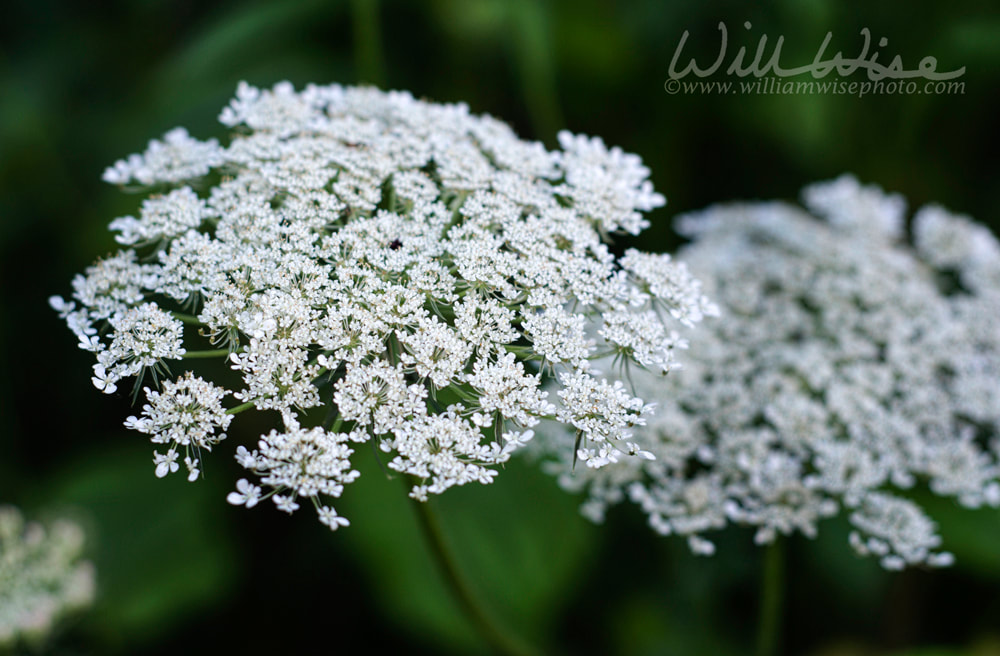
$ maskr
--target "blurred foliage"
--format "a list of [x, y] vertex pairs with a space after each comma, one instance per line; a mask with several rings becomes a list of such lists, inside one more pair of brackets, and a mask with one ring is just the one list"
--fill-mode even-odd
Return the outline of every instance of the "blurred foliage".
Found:
[[[105, 227], [112, 218], [134, 211], [138, 200], [100, 183], [102, 168], [178, 124], [202, 138], [225, 135], [214, 119], [241, 79], [263, 86], [277, 81], [375, 83], [439, 101], [459, 101], [509, 121], [520, 134], [553, 145], [558, 128], [594, 134], [642, 156], [669, 205], [655, 214], [642, 246], [657, 251], [677, 247], [669, 217], [715, 202], [738, 198], [794, 198], [803, 184], [847, 171], [905, 195], [915, 207], [931, 200], [999, 227], [996, 196], [1000, 67], [1000, 9], [991, 1], [846, 3], [829, 0], [693, 3], [652, 0], [502, 0], [217, 2], [150, 0], [96, 4], [49, 0], [7, 2], [0, 34], [0, 311], [0, 500], [30, 507], [70, 506], [89, 520], [101, 594], [99, 606], [64, 630], [57, 644], [66, 654], [301, 653], [321, 639], [349, 652], [478, 653], [483, 649], [436, 574], [399, 482], [386, 480], [371, 463], [343, 500], [351, 528], [331, 536], [311, 518], [232, 509], [223, 500], [238, 471], [224, 456], [208, 460], [204, 482], [154, 479], [147, 443], [121, 428], [129, 400], [103, 397], [89, 387], [90, 363], [44, 302], [53, 293], [66, 294], [73, 274], [116, 246]], [[493, 611], [523, 637], [563, 654], [746, 654], [754, 643], [761, 555], [745, 531], [726, 532], [713, 559], [694, 559], [680, 541], [654, 538], [633, 508], [617, 509], [603, 529], [588, 526], [550, 480], [521, 465], [508, 467], [493, 488], [456, 490], [435, 501], [460, 564]], [[1000, 518], [995, 511], [969, 512], [939, 501], [932, 508], [959, 563], [948, 571], [889, 574], [850, 554], [843, 520], [828, 522], [815, 542], [793, 537], [788, 545], [785, 652], [818, 656], [985, 656], [1000, 652]], [[909, 68], [930, 54], [944, 71], [966, 66], [964, 94], [936, 96], [729, 96], [666, 94], [662, 86], [681, 33], [690, 32], [684, 56], [710, 62], [719, 50], [719, 20], [729, 26], [731, 50], [784, 36], [782, 61], [787, 67], [811, 61], [827, 32], [833, 34], [828, 52], [857, 53], [863, 27], [888, 40], [882, 60], [899, 53]], [[252, 441], [253, 426], [238, 426], [232, 440]]]
[[87, 628], [112, 649], [128, 651], [127, 645], [140, 641], [163, 639], [174, 623], [189, 619], [202, 607], [220, 599], [233, 587], [239, 552], [220, 517], [226, 509], [213, 501], [226, 492], [228, 481], [212, 481], [204, 485], [185, 485], [183, 479], [162, 481], [150, 476], [148, 467], [137, 467], [133, 450], [97, 450], [72, 462], [69, 471], [55, 472], [51, 483], [40, 490], [53, 503], [87, 510], [84, 518], [94, 563], [100, 575], [99, 601], [87, 621]]
[[[581, 583], [580, 571], [597, 564], [595, 551], [600, 542], [599, 531], [576, 513], [576, 502], [552, 485], [551, 480], [521, 461], [509, 464], [493, 486], [467, 486], [430, 500], [434, 511], [442, 520], [445, 537], [460, 570], [487, 601], [490, 612], [537, 643], [544, 644], [554, 637], [546, 633], [569, 605]], [[403, 481], [388, 481], [368, 454], [359, 454], [362, 475], [340, 504], [345, 515], [352, 518], [351, 528], [332, 537], [357, 555], [385, 611], [431, 642], [446, 640], [465, 653], [475, 650], [479, 638], [472, 633], [461, 610], [443, 583], [425, 543]]]

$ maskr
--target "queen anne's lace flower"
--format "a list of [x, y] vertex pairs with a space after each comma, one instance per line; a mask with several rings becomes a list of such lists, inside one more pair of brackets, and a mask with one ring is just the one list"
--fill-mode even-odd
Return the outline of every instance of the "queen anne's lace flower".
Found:
[[[845, 509], [854, 528], [850, 542], [860, 553], [876, 555], [887, 569], [912, 564], [944, 565], [951, 561], [931, 520], [899, 491], [922, 485], [967, 507], [1000, 506], [1000, 330], [1000, 244], [986, 228], [934, 206], [921, 209], [912, 220], [913, 246], [905, 238], [904, 200], [847, 176], [805, 189], [805, 204], [826, 223], [784, 202], [717, 206], [679, 219], [680, 230], [695, 241], [680, 253], [711, 294], [721, 300], [723, 320], [710, 322], [691, 336], [692, 351], [683, 369], [664, 379], [641, 371], [634, 372], [635, 393], [658, 404], [657, 413], [632, 429], [634, 442], [656, 460], [622, 459], [600, 470], [573, 469], [577, 446], [574, 433], [548, 429], [534, 442], [555, 456], [548, 465], [567, 489], [587, 491], [584, 514], [600, 522], [608, 506], [629, 498], [644, 510], [657, 533], [686, 535], [696, 553], [710, 553], [715, 549], [703, 535], [732, 523], [754, 526], [761, 544], [796, 530], [813, 537], [818, 520]], [[651, 288], [663, 277], [645, 269], [649, 256], [629, 255], [623, 263]]]
[[57, 520], [46, 526], [36, 522], [25, 522], [21, 512], [12, 506], [0, 506], [0, 648], [11, 648], [21, 641], [41, 641], [60, 617], [91, 605], [95, 592], [95, 574], [92, 563], [80, 560], [84, 545], [84, 532], [78, 524], [66, 519]]
[[[243, 84], [219, 120], [238, 131], [227, 145], [197, 141], [180, 128], [104, 172], [109, 183], [154, 186], [138, 213], [111, 222], [125, 250], [101, 260], [75, 279], [73, 300], [51, 299], [84, 348], [95, 353], [94, 386], [113, 394], [128, 376], [167, 378], [161, 391], [147, 389], [147, 404], [125, 424], [167, 447], [153, 457], [157, 476], [180, 470], [182, 454], [191, 479], [197, 478], [201, 454], [224, 439], [233, 413], [247, 409], [274, 410], [282, 425], [260, 439], [256, 449], [237, 448], [237, 462], [260, 478], [259, 485], [242, 478], [228, 500], [250, 507], [270, 497], [281, 511], [292, 512], [308, 497], [331, 529], [348, 523], [322, 500], [337, 497], [356, 476], [348, 444], [371, 441], [391, 469], [411, 477], [417, 500], [469, 482], [490, 483], [500, 465], [533, 437], [530, 428], [544, 418], [560, 418], [578, 431], [580, 459], [596, 468], [643, 451], [628, 441], [629, 430], [645, 421], [648, 404], [588, 367], [591, 359], [610, 351], [637, 365], [668, 371], [679, 343], [669, 328], [692, 323], [714, 310], [684, 267], [668, 258], [631, 251], [618, 261], [601, 238], [609, 232], [638, 233], [647, 223], [642, 213], [664, 204], [638, 158], [591, 138], [561, 133], [558, 152], [521, 140], [501, 121], [471, 114], [466, 106], [425, 103], [404, 92], [312, 85], [298, 93], [287, 82], [265, 91]], [[242, 381], [231, 390], [186, 372], [173, 382], [167, 364], [219, 354]], [[331, 404], [324, 426], [303, 427], [309, 408]], [[604, 330], [588, 335], [587, 322], [606, 315]], [[556, 380], [552, 399], [541, 382], [544, 375]], [[229, 394], [240, 406], [221, 405]]]

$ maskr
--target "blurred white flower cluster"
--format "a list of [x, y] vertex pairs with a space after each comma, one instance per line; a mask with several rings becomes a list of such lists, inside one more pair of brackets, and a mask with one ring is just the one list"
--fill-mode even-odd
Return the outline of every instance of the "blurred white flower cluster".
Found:
[[634, 442], [656, 456], [654, 461], [622, 460], [598, 471], [573, 469], [574, 435], [554, 429], [542, 445], [554, 457], [547, 465], [567, 490], [587, 490], [584, 514], [599, 522], [610, 505], [629, 499], [641, 507], [655, 532], [687, 536], [695, 553], [711, 554], [715, 548], [704, 534], [732, 523], [754, 526], [759, 544], [796, 531], [813, 537], [820, 519], [845, 511], [853, 528], [849, 541], [858, 552], [877, 556], [884, 567], [895, 570], [909, 564], [944, 565], [951, 561], [931, 518], [899, 492], [921, 486], [970, 508], [1000, 505], [1000, 245], [988, 229], [934, 205], [918, 210], [907, 233], [904, 199], [846, 177], [805, 188], [802, 200], [813, 214], [781, 202], [722, 205], [678, 218], [678, 230], [694, 241], [680, 253], [722, 309], [722, 320], [708, 322], [691, 336], [691, 352], [682, 369], [664, 379], [636, 371], [635, 393], [658, 404], [655, 416], [635, 432]]
[[[471, 115], [467, 106], [432, 104], [403, 93], [336, 86], [309, 86], [299, 93], [284, 82], [267, 91], [242, 84], [219, 120], [235, 130], [229, 145], [194, 140], [181, 127], [105, 171], [105, 181], [151, 190], [136, 215], [110, 223], [124, 249], [97, 262], [73, 281], [73, 300], [54, 297], [50, 302], [97, 361], [92, 382], [112, 394], [125, 377], [166, 379], [159, 390], [147, 389], [143, 412], [125, 422], [163, 448], [153, 459], [158, 477], [179, 470], [181, 455], [191, 480], [198, 478], [201, 454], [222, 441], [235, 413], [251, 407], [272, 412], [281, 423], [250, 449], [240, 446], [235, 458], [259, 480], [241, 479], [228, 501], [250, 507], [269, 496], [281, 511], [293, 512], [308, 498], [331, 529], [348, 523], [326, 503], [359, 475], [349, 461], [356, 445], [371, 442], [387, 467], [414, 479], [411, 496], [418, 500], [468, 482], [489, 483], [513, 451], [526, 444], [540, 418], [556, 419], [575, 428], [577, 457], [595, 469], [641, 451], [629, 440], [631, 427], [644, 423], [649, 407], [621, 384], [590, 371], [590, 360], [610, 354], [665, 373], [681, 343], [671, 328], [695, 323], [715, 311], [686, 269], [666, 256], [631, 251], [617, 260], [603, 240], [611, 232], [637, 233], [647, 225], [642, 213], [663, 204], [639, 158], [592, 138], [560, 133], [557, 152], [518, 138], [507, 125], [490, 117]], [[232, 390], [187, 371], [174, 379], [167, 363], [224, 355], [240, 382]], [[552, 398], [542, 387], [543, 375], [556, 381]], [[603, 318], [603, 325], [591, 334], [586, 326]]]
[[45, 639], [56, 622], [65, 615], [88, 606], [93, 602], [95, 591], [95, 574], [92, 563], [80, 560], [84, 544], [84, 534], [80, 525], [65, 519], [56, 520], [46, 527], [36, 522], [26, 523], [20, 511], [12, 506], [0, 506], [0, 648], [11, 648], [20, 642], [37, 643]]

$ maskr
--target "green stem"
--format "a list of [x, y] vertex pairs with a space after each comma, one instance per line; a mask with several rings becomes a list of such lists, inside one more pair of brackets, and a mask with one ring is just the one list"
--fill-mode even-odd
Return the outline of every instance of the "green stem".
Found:
[[359, 81], [380, 86], [385, 84], [384, 68], [382, 54], [381, 34], [379, 24], [379, 9], [377, 0], [351, 0], [352, 14], [355, 64]]
[[188, 351], [184, 354], [183, 359], [200, 359], [207, 358], [226, 357], [232, 352], [228, 349], [213, 349], [215, 350], [210, 350]]
[[764, 552], [757, 649], [757, 656], [774, 656], [779, 653], [782, 628], [785, 568], [783, 539], [779, 536], [764, 549]]
[[234, 415], [242, 412], [251, 408], [255, 405], [254, 401], [249, 401], [240, 405], [226, 410], [226, 414]]
[[512, 43], [516, 43], [513, 54], [521, 83], [522, 91], [534, 129], [539, 136], [551, 139], [565, 124], [559, 104], [555, 80], [556, 76], [551, 30], [551, 20], [547, 3], [540, 3], [529, 0], [514, 0], [508, 4], [510, 12], [509, 25], [512, 34], [516, 35]]
[[176, 319], [184, 323], [195, 325], [204, 325], [196, 316], [179, 312], [171, 311], [170, 314]]
[[476, 630], [488, 643], [494, 652], [506, 656], [538, 656], [540, 652], [531, 646], [523, 643], [497, 621], [478, 599], [456, 564], [446, 541], [439, 518], [429, 502], [420, 502], [412, 500], [419, 524], [425, 537], [432, 556], [445, 579], [446, 584], [458, 602], [461, 608]]

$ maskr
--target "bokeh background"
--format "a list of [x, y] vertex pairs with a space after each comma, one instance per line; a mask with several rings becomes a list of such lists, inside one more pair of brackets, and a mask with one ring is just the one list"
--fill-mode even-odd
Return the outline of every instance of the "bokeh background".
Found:
[[[342, 501], [352, 528], [331, 535], [307, 513], [290, 518], [265, 507], [246, 512], [223, 501], [239, 472], [228, 456], [235, 441], [251, 444], [257, 428], [242, 417], [198, 484], [154, 479], [149, 443], [122, 428], [129, 398], [101, 396], [89, 383], [91, 361], [45, 303], [50, 294], [68, 294], [72, 275], [115, 247], [107, 222], [136, 210], [139, 200], [99, 181], [103, 168], [179, 124], [199, 138], [226, 137], [215, 119], [241, 79], [266, 87], [278, 81], [370, 83], [438, 101], [460, 101], [510, 122], [521, 135], [553, 146], [558, 129], [595, 134], [642, 156], [669, 205], [652, 214], [653, 227], [640, 238], [644, 249], [670, 251], [680, 243], [671, 231], [671, 216], [727, 199], [795, 198], [802, 185], [848, 172], [907, 196], [913, 208], [931, 200], [999, 227], [1000, 10], [993, 1], [847, 3], [836, 0], [691, 3], [585, 0], [386, 0], [253, 2], [16, 0], [4, 3], [0, 37], [0, 502], [17, 503], [31, 515], [71, 511], [91, 529], [90, 555], [99, 570], [100, 597], [93, 610], [66, 623], [46, 648], [56, 654], [404, 653], [413, 654], [486, 653], [438, 578], [398, 480], [388, 480], [369, 464]], [[763, 556], [746, 530], [723, 533], [716, 557], [692, 557], [680, 541], [654, 537], [635, 508], [623, 506], [599, 529], [576, 515], [576, 502], [527, 465], [514, 464], [488, 489], [458, 489], [436, 501], [460, 564], [491, 608], [515, 632], [553, 654], [753, 654]], [[959, 563], [947, 571], [887, 573], [847, 549], [845, 524], [830, 520], [816, 540], [789, 539], [782, 652], [818, 656], [1000, 654], [1000, 514], [927, 501]], [[943, 71], [966, 67], [964, 94], [867, 97], [667, 94], [662, 86], [682, 32], [691, 32], [684, 52], [706, 65], [719, 53], [719, 20], [729, 26], [731, 50], [784, 36], [782, 61], [787, 67], [810, 62], [827, 32], [834, 33], [828, 52], [858, 53], [863, 27], [888, 40], [880, 62], [899, 54], [908, 68], [932, 54]]]

